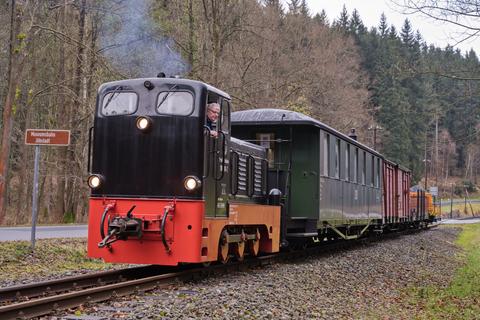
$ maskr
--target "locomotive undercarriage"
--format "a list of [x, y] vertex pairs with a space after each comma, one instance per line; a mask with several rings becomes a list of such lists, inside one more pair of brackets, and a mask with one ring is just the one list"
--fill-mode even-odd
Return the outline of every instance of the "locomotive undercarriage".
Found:
[[232, 256], [241, 261], [244, 259], [245, 255], [257, 256], [260, 251], [260, 245], [262, 237], [260, 230], [262, 230], [265, 235], [266, 231], [263, 226], [235, 226], [231, 227], [226, 227], [221, 234], [219, 244], [219, 261], [226, 264]]

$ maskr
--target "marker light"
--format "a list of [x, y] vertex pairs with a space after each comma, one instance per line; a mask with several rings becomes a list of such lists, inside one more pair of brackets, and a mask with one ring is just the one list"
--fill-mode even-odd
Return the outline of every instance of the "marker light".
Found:
[[93, 174], [89, 176], [87, 181], [90, 188], [92, 189], [96, 189], [100, 187], [103, 181], [103, 177], [99, 175], [95, 174]]
[[152, 122], [150, 118], [143, 116], [141, 116], [136, 119], [136, 125], [139, 130], [144, 131], [150, 129]]
[[192, 191], [199, 188], [201, 186], [201, 182], [200, 179], [195, 176], [188, 176], [184, 178], [184, 186], [187, 191]]

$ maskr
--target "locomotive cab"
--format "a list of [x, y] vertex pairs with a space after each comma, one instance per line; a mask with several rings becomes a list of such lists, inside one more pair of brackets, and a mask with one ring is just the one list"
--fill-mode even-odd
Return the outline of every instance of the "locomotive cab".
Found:
[[[175, 265], [181, 262], [192, 263], [205, 262], [217, 260], [220, 236], [226, 241], [227, 252], [223, 258], [228, 259], [229, 241], [235, 241], [226, 232], [225, 226], [234, 224], [231, 219], [239, 219], [234, 215], [241, 209], [230, 201], [231, 192], [230, 157], [231, 150], [230, 123], [230, 98], [228, 94], [202, 82], [175, 78], [150, 78], [146, 79], [132, 79], [107, 83], [99, 87], [93, 128], [90, 132], [89, 147], [89, 184], [91, 191], [89, 215], [88, 252], [91, 257], [98, 257], [110, 262], [147, 263]], [[220, 108], [217, 121], [212, 124], [207, 119], [207, 104], [217, 103]], [[245, 234], [236, 244], [244, 243], [256, 236]], [[262, 221], [247, 221], [258, 225]], [[244, 234], [244, 230], [238, 227], [239, 233]], [[277, 215], [269, 213], [267, 219]], [[259, 233], [256, 227], [251, 234]], [[262, 150], [256, 152], [261, 155]]]

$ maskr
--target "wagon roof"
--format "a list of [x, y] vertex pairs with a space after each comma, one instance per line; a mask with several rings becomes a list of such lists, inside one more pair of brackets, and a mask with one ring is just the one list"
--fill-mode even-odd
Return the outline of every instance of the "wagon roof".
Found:
[[267, 108], [263, 109], [255, 109], [233, 112], [231, 118], [232, 125], [308, 125], [320, 128], [342, 138], [350, 143], [358, 146], [377, 156], [384, 158], [381, 154], [367, 146], [359, 142], [323, 123], [306, 115], [294, 111], [279, 109], [270, 109]]

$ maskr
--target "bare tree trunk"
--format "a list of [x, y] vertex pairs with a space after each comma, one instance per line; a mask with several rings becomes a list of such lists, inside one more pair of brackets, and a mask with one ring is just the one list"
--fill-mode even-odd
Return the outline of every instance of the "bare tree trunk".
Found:
[[6, 206], [8, 187], [8, 175], [12, 128], [13, 124], [13, 116], [12, 112], [15, 101], [15, 94], [21, 75], [23, 68], [23, 61], [25, 48], [18, 50], [14, 50], [14, 48], [20, 48], [26, 38], [15, 36], [20, 28], [22, 13], [15, 5], [15, 0], [12, 0], [11, 15], [9, 52], [8, 79], [7, 93], [3, 113], [3, 120], [2, 137], [0, 149], [0, 224], [4, 223], [6, 212]]
[[[27, 211], [28, 205], [28, 201], [23, 201], [28, 195], [28, 190], [29, 184], [28, 177], [29, 177], [28, 173], [31, 169], [31, 165], [29, 163], [29, 150], [31, 147], [24, 144], [20, 144], [19, 148], [20, 152], [20, 158], [24, 159], [21, 166], [19, 170], [20, 174], [18, 190], [18, 198], [17, 202], [16, 207], [15, 217], [21, 217], [22, 221], [26, 220]], [[37, 66], [35, 56], [35, 40], [36, 39], [32, 38], [31, 43], [31, 48], [30, 55], [32, 63], [30, 74], [33, 87], [37, 79]], [[24, 111], [25, 115], [25, 118], [22, 130], [24, 133], [28, 127], [29, 128], [32, 111], [32, 102], [30, 98], [27, 98], [26, 107]], [[13, 224], [17, 224], [16, 222]]]
[[[65, 211], [66, 177], [67, 163], [66, 163], [68, 151], [66, 147], [58, 148], [57, 165], [58, 170], [57, 173], [57, 191], [55, 197], [55, 211], [54, 209], [55, 222], [62, 222]], [[66, 103], [64, 88], [63, 90], [60, 86], [58, 96], [59, 96], [58, 105], [61, 108], [67, 109], [60, 112], [59, 123], [64, 125], [69, 123], [68, 107]], [[65, 68], [65, 45], [62, 41], [60, 45], [59, 56], [59, 83], [65, 84], [66, 75]], [[66, 30], [67, 6], [66, 1], [64, 1], [60, 19], [60, 23], [62, 30]]]
[[[75, 152], [80, 150], [75, 147], [84, 145], [80, 135], [83, 130], [78, 120], [78, 116], [79, 112], [75, 112], [70, 114], [70, 126], [72, 130], [71, 144], [68, 148], [67, 161], [68, 161], [65, 170], [66, 181], [68, 181], [66, 188], [67, 201], [66, 212], [71, 213], [75, 221], [75, 214], [77, 203], [79, 200], [79, 192], [75, 192], [76, 186], [81, 175], [81, 169], [75, 160]], [[73, 103], [73, 110], [81, 110], [82, 93], [81, 93], [83, 80], [82, 73], [84, 65], [84, 48], [83, 44], [85, 31], [86, 7], [86, 0], [82, 0], [80, 4], [78, 26], [78, 36], [77, 57], [75, 71], [74, 88], [75, 97]]]
[[189, 40], [188, 49], [189, 47], [188, 60], [188, 61], [193, 70], [194, 61], [195, 41], [195, 28], [194, 21], [193, 4], [193, 0], [189, 0], [188, 5], [189, 26]]

